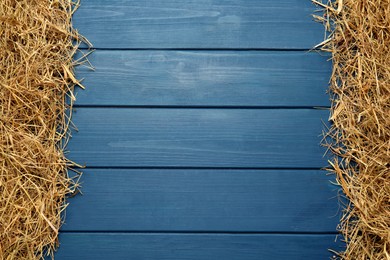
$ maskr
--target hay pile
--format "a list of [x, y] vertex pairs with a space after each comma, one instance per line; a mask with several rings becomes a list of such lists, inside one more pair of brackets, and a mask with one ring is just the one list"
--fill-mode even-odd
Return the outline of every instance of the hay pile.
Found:
[[65, 198], [76, 191], [78, 182], [69, 177], [67, 169], [76, 165], [65, 158], [63, 149], [69, 136], [69, 115], [72, 107], [66, 104], [66, 99], [72, 96], [74, 86], [79, 84], [74, 75], [72, 58], [77, 48], [72, 41], [80, 42], [81, 38], [71, 27], [71, 15], [77, 5], [70, 0], [0, 0], [0, 172], [0, 259], [39, 259], [45, 254], [51, 255], [58, 244], [57, 237], [61, 222], [61, 213], [66, 207]]
[[339, 258], [352, 260], [365, 259], [390, 259], [390, 0], [340, 0], [324, 4], [314, 1], [325, 9], [324, 16], [316, 16], [317, 19], [325, 24], [327, 30], [331, 31], [329, 38], [321, 44], [321, 48], [332, 53], [333, 71], [330, 83], [330, 90], [332, 95], [331, 122], [333, 123], [327, 137], [332, 139], [329, 146], [336, 156], [332, 165], [338, 181], [350, 203], [346, 207], [344, 216], [341, 220], [340, 230], [344, 237], [347, 244], [346, 251], [339, 253]]

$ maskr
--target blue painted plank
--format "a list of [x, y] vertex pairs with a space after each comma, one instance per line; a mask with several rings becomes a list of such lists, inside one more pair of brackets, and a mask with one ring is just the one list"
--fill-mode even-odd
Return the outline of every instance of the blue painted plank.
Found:
[[335, 242], [335, 235], [291, 235], [245, 234], [240, 235], [220, 234], [153, 234], [103, 233], [64, 233], [59, 235], [61, 244], [56, 256], [57, 260], [69, 259], [100, 260], [114, 259], [119, 260], [123, 259], [140, 260], [234, 260], [250, 260], [269, 259], [276, 260], [329, 259], [332, 255], [327, 249], [339, 249], [340, 244]]
[[310, 49], [324, 39], [324, 30], [322, 25], [313, 21], [311, 16], [316, 7], [310, 1], [292, 0], [175, 0], [164, 1], [156, 0], [118, 0], [114, 1], [96, 0], [83, 0], [80, 9], [74, 14], [74, 26], [83, 34], [98, 48], [267, 48], [290, 49]]
[[69, 144], [69, 158], [87, 166], [156, 167], [267, 167], [304, 168], [320, 168], [327, 165], [327, 159], [323, 157], [325, 150], [320, 144], [323, 127], [321, 120], [326, 120], [329, 112], [325, 110], [303, 109], [158, 109], [139, 108], [135, 109], [119, 108], [79, 108], [74, 114], [74, 122], [80, 131], [73, 133], [73, 137]]
[[95, 169], [86, 169], [82, 179], [82, 189], [83, 195], [70, 200], [71, 205], [67, 210], [66, 222], [62, 227], [62, 231], [207, 231], [268, 232], [335, 232], [339, 218], [337, 192], [338, 188], [329, 182], [334, 179], [323, 171], [303, 170], [187, 170]]
[[89, 57], [97, 71], [92, 71], [84, 67], [77, 68], [78, 78], [85, 78], [84, 84], [89, 87], [78, 93], [77, 105], [82, 105], [161, 106], [167, 105], [172, 106], [330, 106], [329, 98], [326, 92], [331, 71], [331, 62], [327, 62], [328, 56], [321, 56], [316, 53], [294, 52], [231, 51], [102, 51], [98, 50]]

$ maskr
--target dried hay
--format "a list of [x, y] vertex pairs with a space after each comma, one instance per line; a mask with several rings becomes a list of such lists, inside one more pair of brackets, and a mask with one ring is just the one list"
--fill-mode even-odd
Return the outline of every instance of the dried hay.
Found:
[[327, 144], [335, 155], [332, 171], [336, 174], [338, 182], [349, 202], [345, 209], [339, 228], [346, 241], [346, 250], [338, 254], [339, 258], [353, 260], [364, 259], [390, 259], [390, 0], [339, 0], [326, 3], [314, 2], [324, 8], [324, 16], [314, 16], [322, 22], [330, 33], [329, 37], [320, 45], [321, 49], [332, 53], [333, 69], [330, 84], [330, 88], [332, 103], [330, 120], [333, 124], [326, 137], [332, 141]]
[[[69, 137], [69, 130], [71, 105], [74, 100], [73, 92], [74, 86], [79, 84], [74, 75], [73, 66], [83, 61], [73, 61], [72, 57], [77, 52], [77, 44], [84, 39], [71, 27], [71, 16], [78, 4], [68, 0], [1, 0], [0, 6], [0, 166], [0, 259], [40, 259], [46, 254], [52, 256], [58, 244], [58, 232], [62, 222], [61, 215], [67, 205], [65, 200], [67, 196], [76, 192], [78, 185], [76, 179], [68, 177], [68, 168], [76, 165], [64, 157], [64, 148]], [[66, 105], [68, 98], [71, 104]]]

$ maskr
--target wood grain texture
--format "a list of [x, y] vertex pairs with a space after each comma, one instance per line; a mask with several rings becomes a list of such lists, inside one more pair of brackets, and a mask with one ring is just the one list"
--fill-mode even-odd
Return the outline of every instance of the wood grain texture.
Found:
[[72, 204], [67, 210], [66, 223], [62, 226], [63, 231], [189, 231], [247, 232], [334, 232], [339, 219], [337, 200], [337, 187], [331, 184], [332, 176], [327, 176], [325, 171], [299, 170], [179, 170], [104, 169], [88, 169], [84, 171], [82, 191], [83, 195], [68, 201]]
[[87, 86], [86, 90], [78, 92], [77, 105], [140, 106], [273, 106], [330, 106], [329, 98], [326, 92], [329, 76], [331, 72], [331, 62], [325, 62], [329, 57], [320, 55], [316, 53], [296, 52], [233, 51], [102, 51], [98, 50], [91, 55], [89, 59], [96, 69], [92, 71], [84, 67], [78, 67], [77, 72], [79, 78], [85, 78], [83, 84]]
[[323, 126], [321, 119], [325, 121], [330, 113], [326, 110], [300, 109], [152, 109], [139, 108], [135, 109], [119, 108], [79, 108], [74, 114], [74, 122], [80, 131], [74, 133], [69, 145], [69, 158], [87, 166], [153, 167], [223, 167], [320, 168], [327, 165], [327, 159], [323, 157], [325, 150], [320, 144], [320, 136]]
[[191, 48], [195, 49], [210, 48], [247, 48], [310, 49], [324, 39], [324, 31], [321, 24], [313, 22], [311, 16], [315, 9], [311, 1], [293, 0], [199, 0], [169, 0], [165, 1], [155, 0], [117, 0], [113, 1], [97, 0], [84, 0], [74, 16], [74, 26], [83, 34], [98, 48]]
[[98, 50], [90, 56], [96, 72], [79, 67], [76, 74], [88, 88], [79, 92], [73, 120], [80, 132], [74, 132], [68, 147], [70, 159], [90, 167], [84, 170], [82, 195], [71, 199], [60, 234], [60, 247], [55, 259], [74, 259], [191, 260], [328, 259], [331, 255], [326, 249], [337, 249], [334, 232], [340, 216], [336, 194], [338, 188], [329, 183], [334, 177], [313, 169], [326, 166], [325, 149], [319, 146], [323, 124], [329, 116], [329, 111], [297, 108], [330, 105], [325, 93], [332, 68], [326, 57], [296, 50], [307, 50], [323, 40], [323, 26], [312, 21], [311, 15], [316, 7], [308, 0], [112, 0], [82, 0], [80, 9], [74, 14], [74, 26], [91, 41]]
[[266, 260], [270, 259], [275, 260], [329, 259], [332, 255], [327, 248], [337, 248], [341, 245], [334, 242], [335, 235], [270, 235], [246, 234], [242, 235], [216, 234], [155, 234], [87, 233], [64, 233], [59, 235], [61, 244], [58, 252], [55, 258], [59, 260], [68, 259], [85, 259], [104, 260], [108, 259], [123, 260], [127, 259], [136, 260], [212, 260], [220, 259], [227, 260], [257, 260], [262, 259]]

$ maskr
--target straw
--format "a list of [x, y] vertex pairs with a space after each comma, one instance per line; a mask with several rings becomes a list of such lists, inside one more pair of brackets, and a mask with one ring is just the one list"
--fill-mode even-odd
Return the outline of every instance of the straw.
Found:
[[315, 15], [316, 19], [324, 24], [329, 36], [323, 43], [319, 45], [321, 49], [332, 53], [333, 70], [330, 82], [330, 90], [332, 103], [330, 120], [333, 124], [325, 137], [325, 143], [334, 154], [331, 171], [335, 173], [344, 195], [348, 200], [339, 228], [346, 242], [346, 249], [342, 252], [338, 252], [337, 257], [341, 259], [355, 260], [378, 259], [390, 259], [390, 0], [340, 0], [324, 3], [312, 1], [323, 8], [323, 15]]
[[68, 0], [1, 0], [0, 6], [0, 172], [0, 259], [41, 259], [45, 254], [53, 257], [53, 253], [58, 244], [58, 233], [63, 220], [63, 212], [67, 206], [66, 197], [77, 192], [78, 186], [77, 180], [68, 176], [68, 170], [77, 165], [65, 158], [64, 151], [67, 140], [70, 136], [69, 128], [71, 107], [74, 100], [73, 89], [79, 83], [74, 75], [73, 69], [76, 63], [71, 59], [76, 52], [78, 43], [84, 39], [71, 27], [71, 15], [79, 4]]

